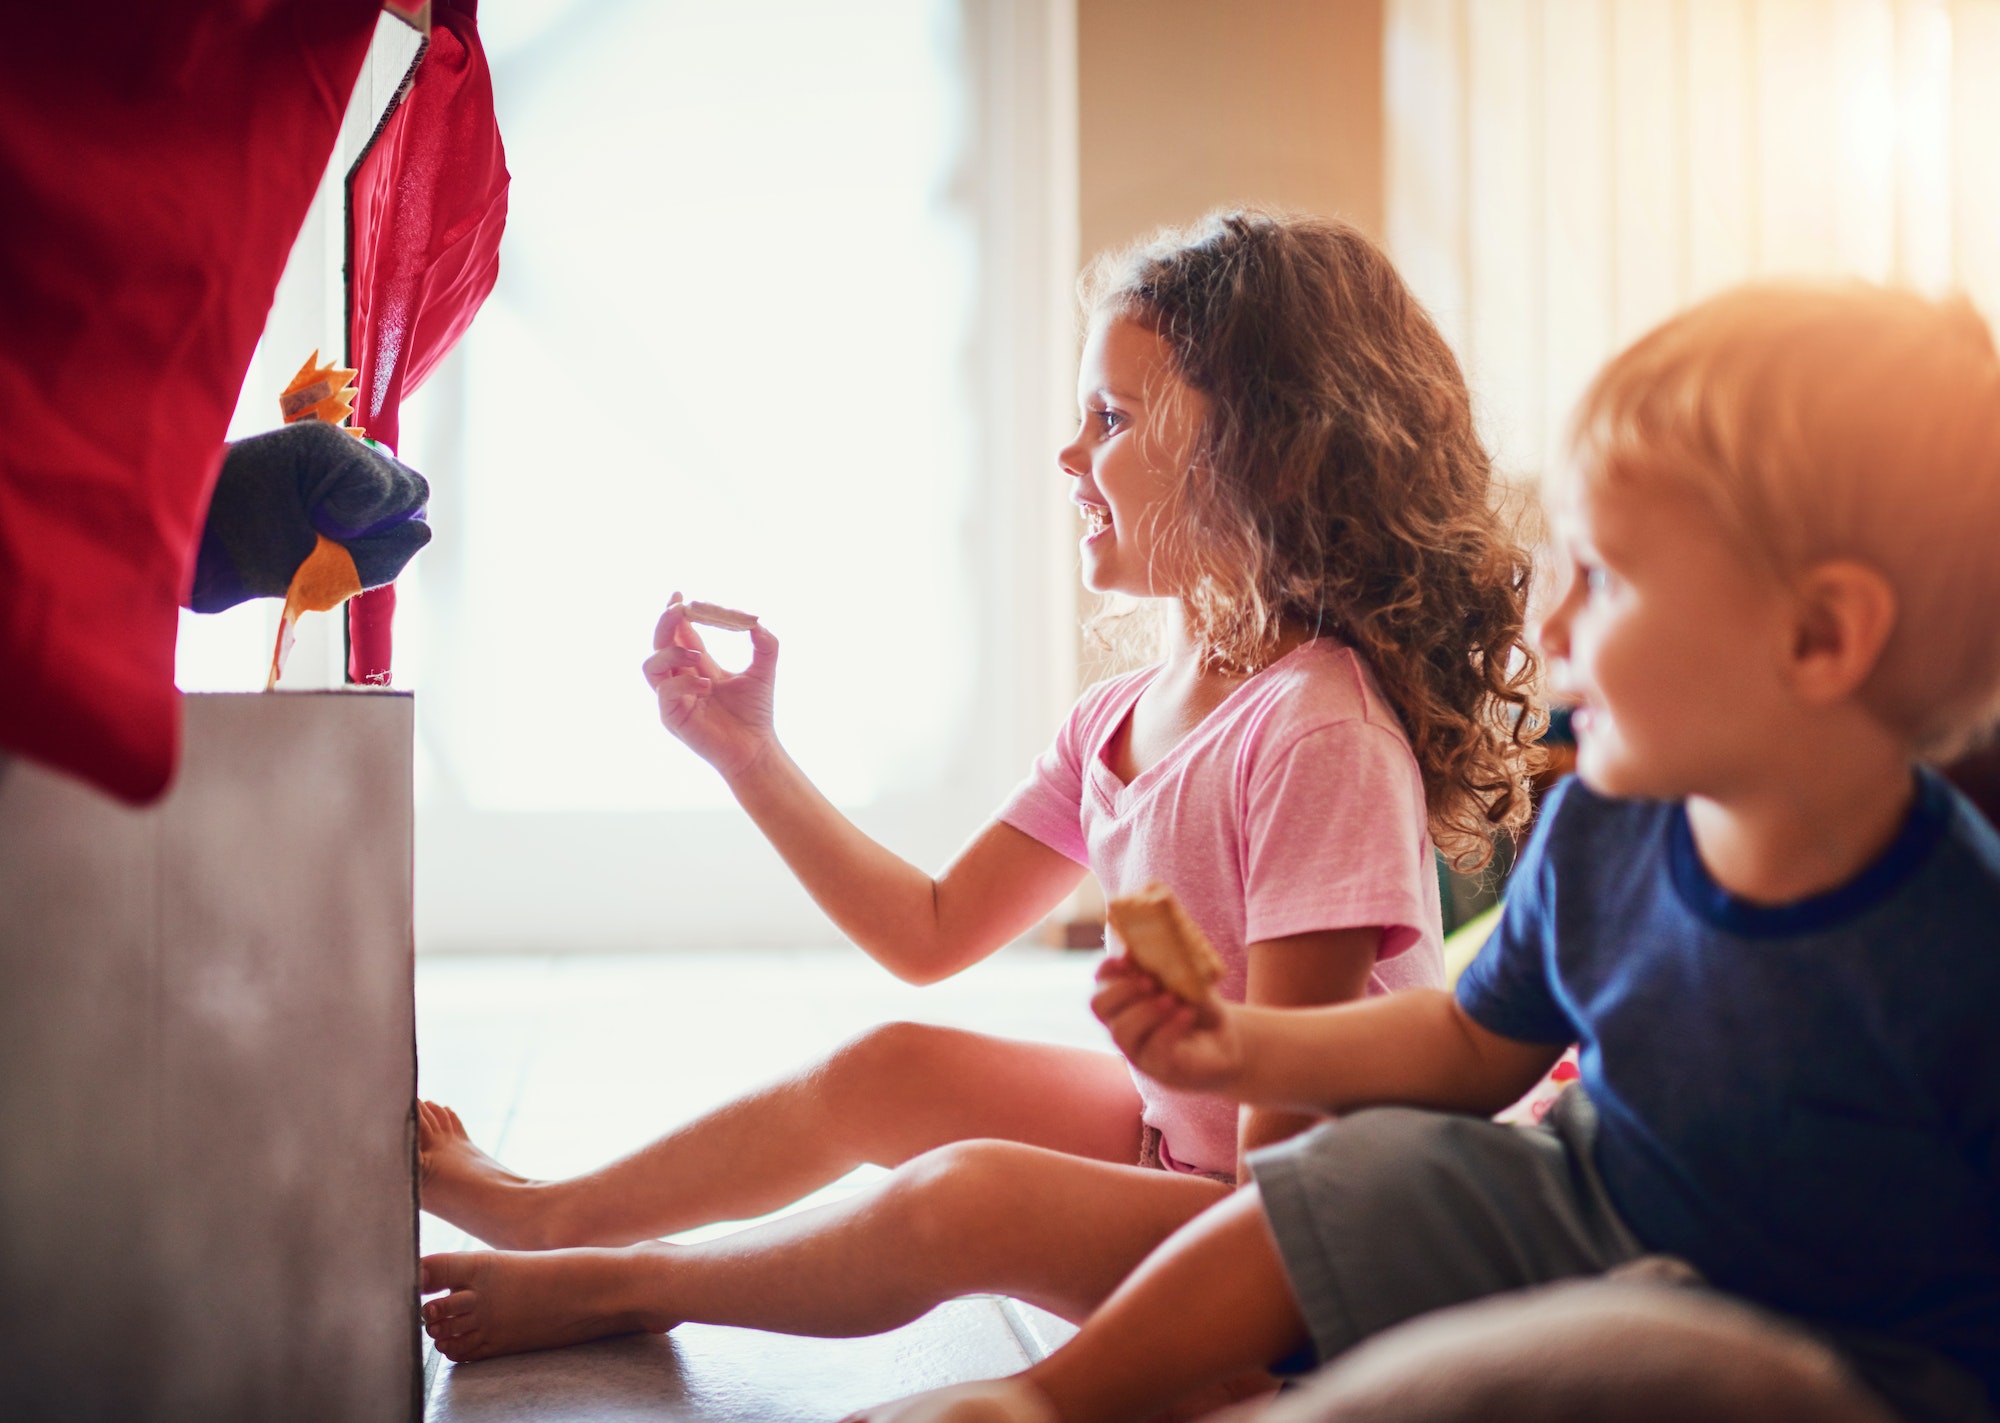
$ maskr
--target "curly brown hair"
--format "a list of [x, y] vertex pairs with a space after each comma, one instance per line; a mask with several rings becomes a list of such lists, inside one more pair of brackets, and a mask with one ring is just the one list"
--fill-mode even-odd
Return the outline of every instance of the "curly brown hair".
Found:
[[1183, 600], [1187, 629], [1208, 666], [1242, 673], [1268, 664], [1286, 631], [1332, 635], [1360, 653], [1404, 727], [1422, 774], [1433, 841], [1461, 869], [1485, 864], [1497, 834], [1517, 831], [1529, 814], [1527, 783], [1545, 716], [1534, 694], [1538, 664], [1522, 633], [1532, 563], [1500, 510], [1488, 454], [1475, 433], [1470, 396], [1455, 356], [1381, 250], [1343, 221], [1234, 209], [1101, 260], [1086, 278], [1085, 297], [1096, 317], [1138, 320], [1164, 340], [1184, 381], [1208, 399], [1192, 455], [1172, 493], [1161, 531], [1176, 564], [1196, 571]]

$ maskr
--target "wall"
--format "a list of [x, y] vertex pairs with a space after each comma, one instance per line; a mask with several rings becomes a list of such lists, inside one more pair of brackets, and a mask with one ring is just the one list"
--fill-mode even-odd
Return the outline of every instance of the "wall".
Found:
[[2000, 309], [2000, 85], [2000, 0], [1392, 0], [1386, 11], [1388, 244], [1395, 260], [1464, 360], [1488, 441], [1505, 473], [1532, 478], [1559, 456], [1569, 409], [1601, 362], [1675, 310], [1746, 279], [1858, 277], [1931, 291], [1966, 290], [1992, 319]]
[[1167, 223], [1187, 222], [1217, 204], [1252, 202], [1347, 218], [1378, 238], [1383, 228], [1382, 3], [1373, 0], [1079, 0], [1077, 49], [1081, 252], [1085, 260]]

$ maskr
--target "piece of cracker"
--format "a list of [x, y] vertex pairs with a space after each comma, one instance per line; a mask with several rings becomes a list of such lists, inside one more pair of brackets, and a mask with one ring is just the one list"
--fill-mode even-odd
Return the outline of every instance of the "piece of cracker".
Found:
[[1108, 920], [1134, 962], [1160, 980], [1170, 993], [1191, 1003], [1204, 1001], [1225, 972], [1225, 963], [1167, 886], [1155, 882], [1139, 893], [1111, 900], [1107, 907]]
[[695, 623], [734, 631], [746, 632], [758, 625], [759, 620], [757, 616], [706, 602], [691, 601], [684, 604], [685, 614], [689, 620]]

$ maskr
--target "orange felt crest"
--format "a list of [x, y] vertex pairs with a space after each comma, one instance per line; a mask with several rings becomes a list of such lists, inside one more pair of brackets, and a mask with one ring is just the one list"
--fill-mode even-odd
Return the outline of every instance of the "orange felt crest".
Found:
[[295, 571], [288, 590], [265, 690], [275, 688], [296, 635], [296, 624], [305, 611], [327, 612], [362, 591], [361, 580], [351, 553], [343, 546], [319, 534], [314, 549]]
[[[319, 366], [319, 353], [317, 349], [281, 394], [279, 403], [283, 422], [288, 423], [310, 419], [341, 426], [350, 419], [356, 392], [353, 386], [357, 371], [330, 364]], [[349, 426], [349, 432], [358, 438], [364, 433], [360, 428]]]

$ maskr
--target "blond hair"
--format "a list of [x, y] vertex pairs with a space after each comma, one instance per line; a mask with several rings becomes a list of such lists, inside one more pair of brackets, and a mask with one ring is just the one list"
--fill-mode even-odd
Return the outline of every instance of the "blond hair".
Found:
[[1098, 315], [1140, 321], [1163, 339], [1184, 382], [1206, 398], [1193, 452], [1170, 496], [1161, 534], [1175, 565], [1196, 570], [1182, 599], [1188, 631], [1208, 665], [1245, 672], [1266, 664], [1286, 630], [1328, 634], [1351, 646], [1364, 659], [1407, 734], [1423, 778], [1431, 833], [1439, 848], [1465, 868], [1486, 862], [1496, 833], [1517, 830], [1530, 811], [1526, 784], [1543, 718], [1532, 697], [1537, 665], [1522, 636], [1530, 560], [1497, 509], [1489, 456], [1475, 433], [1469, 394], [1454, 355], [1384, 255], [1360, 231], [1340, 221], [1231, 210], [1099, 262], [1086, 283], [1087, 298]]
[[1755, 285], [1727, 292], [1672, 318], [1613, 359], [1596, 377], [1577, 409], [1570, 431], [1571, 477], [1605, 481], [1670, 481], [1703, 497], [1746, 553], [1781, 578], [1834, 558], [1863, 562], [1888, 578], [1899, 600], [1896, 626], [1861, 694], [1865, 704], [1924, 757], [1946, 757], [1974, 739], [2000, 715], [2000, 361], [1987, 323], [1964, 298], [1937, 300], [1856, 282], [1837, 285]]

